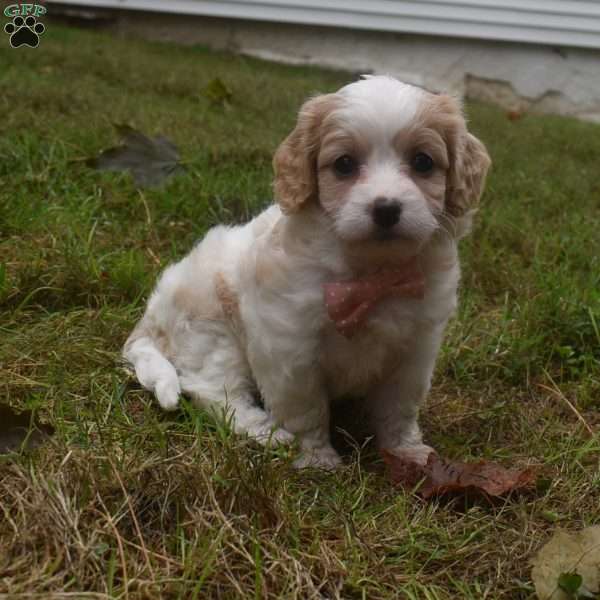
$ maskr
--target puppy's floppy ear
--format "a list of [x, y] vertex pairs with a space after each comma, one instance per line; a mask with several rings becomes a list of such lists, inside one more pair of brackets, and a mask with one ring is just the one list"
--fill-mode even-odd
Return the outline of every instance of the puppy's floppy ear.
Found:
[[334, 93], [315, 97], [307, 101], [300, 109], [296, 127], [281, 144], [274, 155], [273, 166], [275, 174], [274, 185], [274, 195], [282, 210], [286, 214], [297, 212], [301, 207], [310, 201], [316, 201], [318, 197], [317, 168], [317, 157], [321, 140], [320, 131], [321, 125], [324, 119], [336, 103], [337, 98]]
[[459, 217], [477, 206], [483, 190], [487, 173], [491, 164], [491, 160], [483, 143], [467, 131], [464, 124], [454, 137], [454, 147], [451, 152], [451, 163], [448, 178], [446, 197], [446, 212], [455, 217]]

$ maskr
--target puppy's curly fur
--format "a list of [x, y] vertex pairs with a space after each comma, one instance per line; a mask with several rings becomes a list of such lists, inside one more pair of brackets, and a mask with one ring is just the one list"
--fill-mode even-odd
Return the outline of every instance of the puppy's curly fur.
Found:
[[[456, 242], [467, 233], [481, 194], [490, 161], [483, 144], [467, 131], [460, 105], [452, 96], [432, 94], [389, 77], [365, 77], [335, 93], [311, 98], [300, 110], [297, 125], [274, 155], [276, 203], [243, 227], [214, 227], [187, 257], [164, 271], [150, 299], [145, 314], [125, 344], [124, 356], [134, 367], [141, 385], [154, 392], [163, 409], [175, 409], [182, 391], [198, 405], [217, 412], [232, 411], [235, 430], [259, 438], [287, 442], [296, 437], [304, 451], [297, 464], [337, 465], [340, 459], [329, 441], [330, 400], [345, 395], [362, 395], [380, 447], [426, 455], [417, 421], [418, 408], [426, 395], [446, 323], [455, 310], [460, 272]], [[389, 297], [378, 302], [356, 335], [349, 339], [340, 334], [328, 317], [323, 300], [323, 284], [336, 280], [353, 280], [390, 267], [416, 256], [425, 277], [425, 299]], [[374, 217], [381, 204], [392, 207], [383, 219]], [[254, 402], [254, 393], [258, 388], [264, 400], [264, 409]]]

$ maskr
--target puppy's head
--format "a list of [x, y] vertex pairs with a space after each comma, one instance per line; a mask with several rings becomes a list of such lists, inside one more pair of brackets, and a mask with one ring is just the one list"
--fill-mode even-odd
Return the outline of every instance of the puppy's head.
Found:
[[291, 214], [312, 203], [318, 203], [329, 217], [339, 238], [351, 244], [367, 243], [372, 244], [395, 243], [415, 249], [427, 242], [438, 228], [449, 219], [458, 220], [476, 206], [482, 191], [490, 160], [483, 144], [467, 131], [460, 104], [452, 96], [432, 94], [389, 77], [367, 77], [346, 86], [336, 93], [315, 97], [304, 104], [300, 111], [296, 127], [280, 146], [274, 157], [275, 181], [275, 196], [285, 214]]

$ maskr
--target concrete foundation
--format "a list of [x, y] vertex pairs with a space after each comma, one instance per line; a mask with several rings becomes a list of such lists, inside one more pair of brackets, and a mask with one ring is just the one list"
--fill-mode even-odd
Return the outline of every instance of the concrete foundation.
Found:
[[120, 10], [108, 12], [96, 11], [87, 14], [91, 18], [103, 17], [108, 25], [123, 35], [135, 35], [154, 40], [163, 40], [186, 44], [200, 44], [215, 48], [288, 63], [321, 65], [358, 73], [386, 73], [433, 90], [449, 90], [470, 98], [491, 101], [511, 111], [531, 111], [562, 114], [600, 122], [600, 49], [560, 48], [521, 43], [514, 43], [415, 35], [204, 17], [162, 14]]

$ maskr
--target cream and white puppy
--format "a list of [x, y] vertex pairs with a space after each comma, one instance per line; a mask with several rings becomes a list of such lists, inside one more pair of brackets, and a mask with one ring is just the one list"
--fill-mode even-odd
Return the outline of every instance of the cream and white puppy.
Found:
[[[379, 447], [426, 455], [417, 421], [419, 407], [426, 396], [446, 323], [455, 310], [460, 273], [456, 242], [468, 231], [472, 214], [481, 194], [490, 160], [483, 144], [467, 131], [459, 103], [451, 96], [433, 94], [386, 76], [373, 76], [345, 86], [336, 93], [313, 97], [302, 106], [296, 126], [274, 155], [276, 203], [243, 227], [215, 226], [182, 261], [165, 269], [150, 299], [145, 314], [125, 344], [124, 356], [134, 367], [141, 385], [154, 392], [163, 409], [176, 409], [180, 393], [186, 393], [198, 406], [231, 416], [235, 430], [262, 439], [284, 442], [297, 438], [303, 450], [299, 463], [334, 467], [340, 460], [329, 439], [330, 401], [348, 395], [363, 396]], [[405, 296], [392, 293], [375, 301], [349, 336], [332, 319], [324, 298], [324, 287], [333, 282], [369, 281], [375, 273], [381, 278], [408, 262], [417, 265], [422, 285], [421, 293]], [[255, 403], [256, 391], [262, 395], [264, 408]]]

